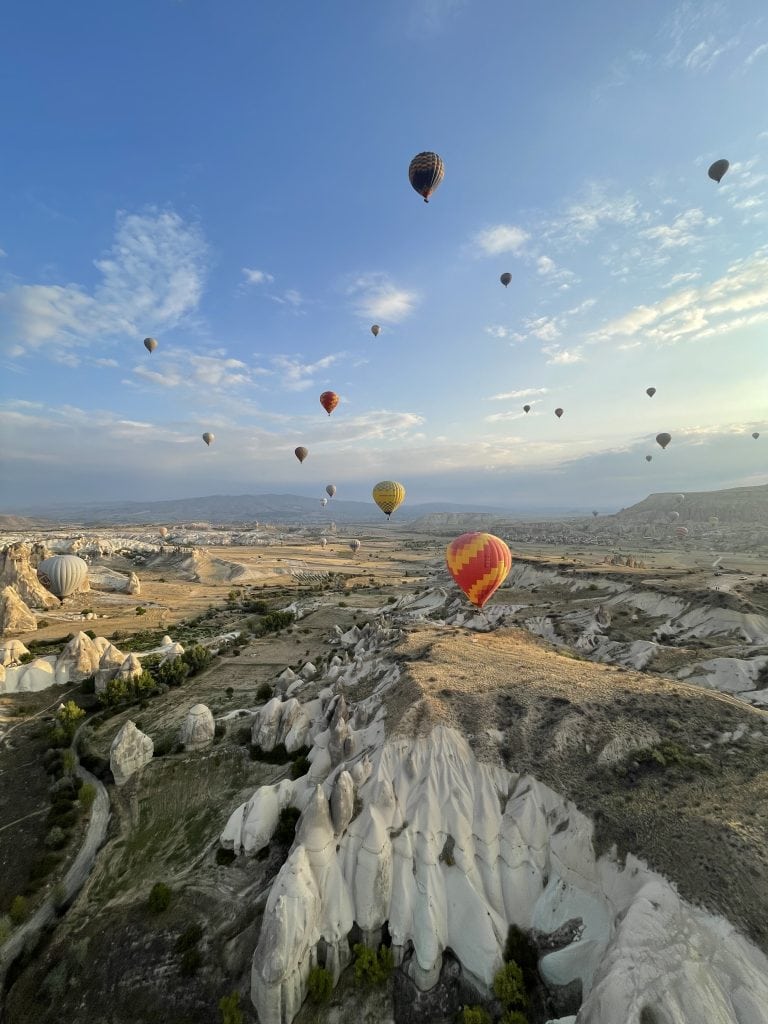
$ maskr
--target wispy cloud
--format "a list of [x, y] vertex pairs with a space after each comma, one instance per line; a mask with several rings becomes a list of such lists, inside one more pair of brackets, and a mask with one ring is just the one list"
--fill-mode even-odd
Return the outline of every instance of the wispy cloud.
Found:
[[549, 393], [549, 389], [545, 387], [533, 388], [521, 389], [509, 392], [499, 393], [488, 397], [486, 400], [491, 401], [501, 401], [533, 398]]
[[386, 274], [376, 272], [360, 275], [347, 286], [346, 292], [352, 299], [355, 311], [359, 315], [373, 321], [396, 322], [404, 320], [413, 312], [419, 300], [419, 295], [416, 291], [395, 285]]
[[664, 289], [668, 289], [675, 286], [675, 285], [687, 283], [700, 279], [702, 273], [698, 271], [681, 272], [672, 276], [668, 282], [662, 286]]
[[272, 362], [281, 385], [288, 391], [302, 391], [312, 387], [318, 375], [338, 361], [345, 353], [337, 353], [328, 355], [314, 362], [305, 362], [301, 356], [278, 356], [273, 358]]
[[526, 321], [525, 325], [530, 335], [542, 341], [549, 342], [556, 340], [561, 334], [560, 328], [556, 319], [552, 317], [545, 316]]
[[262, 270], [243, 267], [242, 272], [246, 284], [250, 285], [271, 284], [274, 280], [274, 276]]
[[77, 284], [56, 285], [30, 284], [14, 286], [0, 296], [0, 340], [14, 349], [23, 344], [23, 351], [46, 349], [59, 352], [75, 347], [146, 334], [148, 324], [155, 331], [176, 326], [197, 307], [202, 293], [207, 267], [207, 248], [199, 228], [186, 222], [174, 212], [151, 209], [140, 214], [118, 213], [114, 244], [106, 255], [94, 263], [102, 278], [92, 293]]
[[699, 208], [692, 208], [676, 216], [671, 224], [660, 224], [641, 230], [640, 236], [657, 243], [661, 249], [690, 247], [701, 239], [696, 229], [712, 227], [720, 223], [720, 218], [706, 216]]
[[509, 224], [498, 224], [478, 232], [473, 239], [473, 248], [478, 255], [494, 256], [506, 253], [514, 253], [519, 251], [530, 237], [528, 233], [521, 227]]
[[548, 356], [547, 363], [550, 365], [568, 365], [578, 363], [584, 361], [584, 357], [580, 348], [568, 349], [564, 349], [559, 346], [545, 346], [542, 351]]
[[767, 55], [768, 55], [768, 41], [758, 46], [753, 50], [750, 53], [745, 60], [745, 67], [749, 67], [757, 60]]
[[279, 294], [270, 294], [269, 298], [281, 305], [288, 306], [297, 311], [305, 302], [300, 292], [295, 289], [289, 289]]
[[589, 241], [596, 232], [606, 227], [635, 225], [648, 217], [642, 212], [639, 200], [629, 192], [622, 194], [611, 194], [605, 184], [592, 182], [581, 199], [570, 202], [561, 213], [552, 218], [543, 228], [543, 235], [558, 244], [572, 245]]
[[525, 335], [508, 327], [501, 325], [489, 325], [484, 328], [485, 332], [491, 336], [499, 340], [503, 340], [508, 339], [514, 342], [525, 341]]

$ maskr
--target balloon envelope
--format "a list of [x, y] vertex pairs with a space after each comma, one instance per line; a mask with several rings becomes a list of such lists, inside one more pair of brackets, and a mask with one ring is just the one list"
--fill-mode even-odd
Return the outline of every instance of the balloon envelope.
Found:
[[337, 393], [330, 391], [325, 391], [320, 396], [320, 402], [322, 406], [328, 414], [330, 416], [334, 409], [338, 406], [340, 399]]
[[428, 203], [430, 197], [440, 184], [444, 176], [444, 164], [439, 155], [430, 151], [425, 151], [416, 155], [410, 163], [408, 172], [410, 184]]
[[728, 159], [720, 159], [711, 164], [708, 170], [708, 176], [713, 180], [719, 183], [728, 170], [730, 165]]
[[331, 484], [326, 486], [326, 493], [332, 498], [335, 496], [337, 489], [335, 485]]
[[375, 324], [370, 327], [371, 332], [374, 336], [375, 338], [379, 334], [381, 329], [379, 325]]
[[671, 441], [671, 435], [666, 432], [661, 432], [656, 437], [656, 441], [664, 450]]
[[372, 492], [373, 499], [378, 506], [389, 518], [394, 511], [401, 505], [405, 497], [405, 488], [400, 483], [393, 481], [381, 481], [374, 486]]
[[461, 535], [448, 545], [446, 551], [446, 560], [448, 569], [454, 579], [473, 605], [482, 608], [508, 575], [512, 561], [511, 553], [505, 542], [491, 534], [479, 532], [472, 532]]
[[350, 549], [355, 553], [359, 550], [361, 546], [361, 542], [357, 539], [353, 539], [349, 544]]
[[753, 432], [751, 436], [752, 436], [753, 439], [758, 439], [760, 435], [759, 432]]
[[646, 393], [649, 397], [653, 397], [654, 396], [656, 392], [656, 388], [654, 387], [650, 387], [646, 389]]
[[324, 497], [320, 500], [321, 506], [325, 507], [328, 503], [328, 497]]
[[599, 514], [599, 512], [597, 510], [593, 510], [592, 513], [593, 517], [597, 517]]
[[309, 451], [306, 447], [300, 446], [295, 449], [295, 455], [301, 464], [308, 457]]
[[564, 411], [562, 408], [558, 408], [556, 409], [555, 410], [555, 414], [558, 418], [562, 417]]
[[149, 337], [145, 338], [143, 343], [145, 348], [151, 353], [157, 348], [158, 342], [153, 338]]
[[647, 462], [651, 462], [652, 461], [652, 457], [651, 455], [647, 455], [646, 454], [645, 459]]
[[215, 434], [208, 432], [202, 433], [202, 438], [206, 445], [209, 446], [212, 444], [215, 439]]
[[320, 547], [324, 549], [327, 545], [327, 539], [324, 537], [320, 539]]
[[710, 516], [708, 521], [710, 526], [716, 527], [719, 523], [719, 518], [720, 517], [712, 515], [714, 516]]
[[80, 589], [83, 582], [88, 578], [88, 564], [80, 557], [73, 555], [58, 555], [42, 560], [37, 567], [37, 576], [41, 583], [56, 596], [63, 599]]
[[680, 539], [687, 537], [689, 531], [686, 527], [682, 526], [677, 528], [675, 532], [677, 537]]
[[523, 409], [526, 414], [530, 412], [531, 406], [527, 404], [523, 406]]
[[500, 281], [506, 288], [512, 280], [512, 274], [508, 272], [505, 272], [500, 275]]

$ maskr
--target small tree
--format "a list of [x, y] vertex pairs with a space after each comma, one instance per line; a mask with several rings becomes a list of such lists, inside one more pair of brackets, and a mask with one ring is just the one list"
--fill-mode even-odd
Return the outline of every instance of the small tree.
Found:
[[317, 1005], [327, 1003], [330, 998], [333, 987], [333, 979], [330, 971], [320, 967], [315, 967], [310, 972], [308, 979], [308, 991], [310, 1000]]
[[509, 1010], [504, 1013], [500, 1019], [499, 1024], [529, 1024], [528, 1018], [520, 1010]]
[[81, 805], [84, 810], [89, 810], [93, 804], [96, 796], [96, 789], [91, 783], [84, 783], [79, 791], [78, 797]]
[[12, 902], [9, 911], [9, 916], [12, 924], [16, 926], [21, 924], [27, 919], [29, 911], [28, 903], [25, 897], [21, 895], [17, 895]]
[[243, 1024], [243, 1014], [239, 1007], [240, 997], [239, 992], [234, 992], [228, 996], [225, 996], [221, 998], [218, 1004], [221, 1016], [221, 1024]]
[[12, 930], [12, 924], [8, 915], [5, 914], [0, 917], [0, 944], [4, 943], [10, 935]]
[[382, 946], [378, 952], [362, 944], [355, 944], [354, 948], [355, 958], [355, 977], [357, 982], [370, 986], [383, 984], [391, 975], [394, 965], [393, 953], [389, 947]]
[[154, 914], [158, 914], [166, 910], [170, 905], [172, 897], [172, 890], [162, 882], [158, 882], [153, 885], [148, 898], [148, 906], [150, 911]]
[[85, 715], [85, 711], [81, 708], [74, 701], [70, 700], [58, 709], [57, 718], [60, 725], [69, 739], [71, 739], [80, 721]]
[[480, 1006], [464, 1007], [460, 1020], [460, 1024], [492, 1024], [490, 1015]]
[[272, 696], [272, 688], [267, 683], [263, 683], [258, 688], [256, 694], [256, 699], [259, 701], [268, 701]]
[[527, 999], [522, 971], [516, 963], [510, 961], [500, 969], [494, 978], [493, 985], [493, 992], [506, 1008], [511, 1009], [523, 1007], [527, 1004]]

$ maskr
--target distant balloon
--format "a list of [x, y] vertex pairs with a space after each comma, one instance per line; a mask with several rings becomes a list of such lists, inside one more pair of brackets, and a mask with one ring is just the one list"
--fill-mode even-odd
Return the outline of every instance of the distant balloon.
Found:
[[381, 481], [375, 485], [372, 491], [372, 495], [375, 502], [382, 511], [386, 514], [388, 519], [391, 515], [402, 503], [405, 498], [405, 489], [402, 484], [392, 481]]
[[653, 397], [654, 396], [656, 392], [656, 388], [654, 387], [650, 387], [646, 389], [646, 393], [649, 397]]
[[357, 539], [353, 539], [355, 540], [350, 541], [349, 546], [353, 553], [357, 553], [361, 546], [361, 542]]
[[682, 504], [685, 500], [685, 495], [681, 493], [679, 493], [675, 495], [675, 500], [677, 504]]
[[150, 354], [157, 348], [158, 342], [153, 338], [149, 337], [145, 338], [143, 344]]
[[506, 543], [494, 535], [480, 532], [471, 532], [458, 537], [447, 546], [446, 553], [447, 567], [453, 578], [474, 606], [482, 608], [508, 575], [512, 561], [512, 555]]
[[752, 436], [752, 438], [756, 440], [757, 439], [760, 437], [760, 433], [758, 432], [753, 432], [751, 436]]
[[327, 497], [323, 497], [320, 501], [322, 507], [323, 507], [327, 506], [328, 502], [328, 498]]
[[708, 170], [708, 176], [713, 180], [719, 183], [722, 179], [728, 170], [730, 165], [728, 159], [720, 159], [711, 164]]
[[669, 518], [671, 522], [673, 522], [677, 521], [680, 517], [680, 513], [676, 511], [673, 511], [669, 513]]
[[88, 565], [83, 559], [75, 555], [58, 555], [42, 560], [37, 567], [37, 576], [42, 585], [57, 597], [63, 599], [80, 589], [81, 585], [86, 581], [88, 574]]
[[337, 393], [330, 391], [325, 391], [320, 396], [320, 403], [327, 413], [330, 416], [339, 403], [340, 399]]
[[325, 489], [330, 498], [332, 498], [335, 496], [337, 489], [335, 485], [329, 483]]
[[159, 528], [159, 535], [164, 538], [168, 535], [168, 528], [164, 526], [163, 526]]
[[530, 412], [531, 406], [527, 404], [523, 406], [523, 409], [526, 414]]
[[500, 275], [500, 282], [506, 287], [509, 285], [512, 279], [512, 274], [509, 272], [505, 272]]
[[439, 155], [433, 152], [427, 151], [417, 154], [411, 161], [409, 167], [409, 179], [412, 186], [423, 198], [425, 203], [429, 201], [430, 197], [440, 184], [444, 176], [444, 164]]
[[308, 457], [309, 451], [306, 447], [300, 446], [295, 449], [295, 455], [301, 464]]
[[599, 514], [598, 510], [593, 510], [592, 513], [593, 517], [597, 517]]
[[645, 458], [646, 461], [650, 463], [652, 460], [652, 455], [646, 455]]
[[666, 432], [662, 432], [656, 436], [656, 442], [664, 449], [668, 446], [671, 441], [671, 435]]
[[708, 518], [709, 525], [713, 527], [717, 527], [719, 523], [719, 517], [714, 515], [713, 515]]
[[210, 432], [206, 432], [202, 434], [202, 438], [206, 445], [209, 446], [213, 443], [215, 439], [215, 435]]
[[378, 336], [382, 328], [377, 324], [373, 324], [370, 329], [374, 337]]
[[327, 545], [327, 539], [324, 537], [322, 537], [319, 542], [322, 549], [325, 549]]
[[563, 414], [564, 410], [561, 408], [556, 408], [555, 411], [555, 415], [559, 418], [561, 418]]
[[689, 532], [687, 528], [683, 526], [679, 526], [681, 527], [677, 527], [675, 533], [678, 539], [685, 539], [688, 535]]

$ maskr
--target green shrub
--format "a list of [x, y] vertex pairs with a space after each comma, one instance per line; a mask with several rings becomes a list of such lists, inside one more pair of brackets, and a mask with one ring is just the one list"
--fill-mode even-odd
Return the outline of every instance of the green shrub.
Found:
[[333, 979], [330, 971], [320, 967], [315, 967], [310, 972], [308, 980], [308, 992], [310, 1000], [317, 1005], [327, 1003], [330, 998], [333, 987]]
[[289, 845], [294, 841], [296, 828], [300, 815], [300, 811], [294, 807], [289, 806], [280, 811], [278, 823], [273, 836], [274, 841], [282, 845]]
[[18, 659], [19, 664], [23, 665], [31, 662], [35, 659], [35, 654], [29, 651], [28, 651], [20, 655]]
[[66, 845], [68, 837], [66, 832], [60, 826], [53, 826], [45, 837], [44, 844], [48, 849], [55, 850], [61, 849]]
[[459, 1019], [461, 1024], [492, 1024], [490, 1015], [480, 1006], [464, 1007], [461, 1015]]
[[27, 919], [29, 912], [29, 908], [28, 903], [25, 897], [21, 895], [17, 895], [12, 902], [9, 911], [9, 916], [13, 925], [17, 926], [22, 923]]
[[192, 976], [197, 973], [198, 969], [202, 966], [203, 958], [199, 949], [195, 946], [185, 951], [182, 956], [180, 966], [180, 971], [183, 976], [188, 977]]
[[521, 969], [526, 989], [530, 991], [539, 983], [538, 966], [539, 953], [536, 946], [525, 932], [513, 923], [509, 928], [504, 951], [504, 961], [516, 963]]
[[3, 914], [0, 918], [0, 944], [4, 943], [10, 935], [13, 927], [10, 918], [7, 914]]
[[92, 675], [82, 680], [80, 686], [80, 690], [82, 694], [91, 695], [95, 693], [95, 676]]
[[239, 1007], [240, 996], [238, 992], [234, 992], [228, 996], [225, 996], [220, 999], [218, 1004], [221, 1016], [221, 1024], [243, 1024], [243, 1014]]
[[221, 866], [228, 866], [236, 859], [236, 855], [234, 851], [219, 846], [216, 851], [216, 863]]
[[190, 676], [195, 676], [210, 666], [213, 659], [211, 652], [205, 647], [200, 644], [196, 644], [184, 652], [181, 658], [188, 667]]
[[146, 614], [147, 609], [145, 607], [141, 606], [137, 606], [135, 610], [135, 614], [138, 616], [142, 616]]
[[305, 775], [309, 772], [311, 765], [309, 760], [305, 755], [292, 760], [290, 774], [292, 779], [297, 779]]
[[226, 695], [229, 700], [233, 699], [234, 693], [234, 688], [230, 686], [226, 688]]
[[359, 943], [354, 945], [353, 949], [355, 956], [355, 978], [357, 982], [367, 986], [381, 985], [390, 977], [394, 967], [394, 961], [391, 949], [385, 946], [380, 947], [379, 952]]
[[109, 707], [113, 707], [126, 700], [129, 695], [129, 685], [127, 680], [118, 677], [108, 680], [104, 691], [99, 696], [99, 702], [103, 705]]
[[515, 1008], [524, 1007], [527, 1003], [525, 985], [521, 968], [515, 962], [507, 962], [495, 975], [493, 983], [493, 992], [506, 1008]]
[[500, 1019], [499, 1024], [530, 1024], [525, 1014], [518, 1010], [509, 1010], [504, 1013]]
[[172, 687], [176, 687], [181, 685], [190, 673], [188, 664], [183, 660], [183, 656], [179, 656], [164, 662], [156, 669], [155, 678], [158, 684]]
[[256, 697], [257, 701], [263, 701], [265, 702], [272, 698], [272, 688], [269, 684], [263, 683], [257, 688]]
[[170, 905], [172, 898], [172, 890], [162, 882], [158, 882], [153, 885], [148, 898], [148, 907], [151, 913], [158, 914], [166, 910]]
[[182, 953], [195, 947], [201, 940], [203, 936], [203, 929], [199, 924], [195, 923], [188, 927], [178, 936], [175, 946], [176, 952]]

